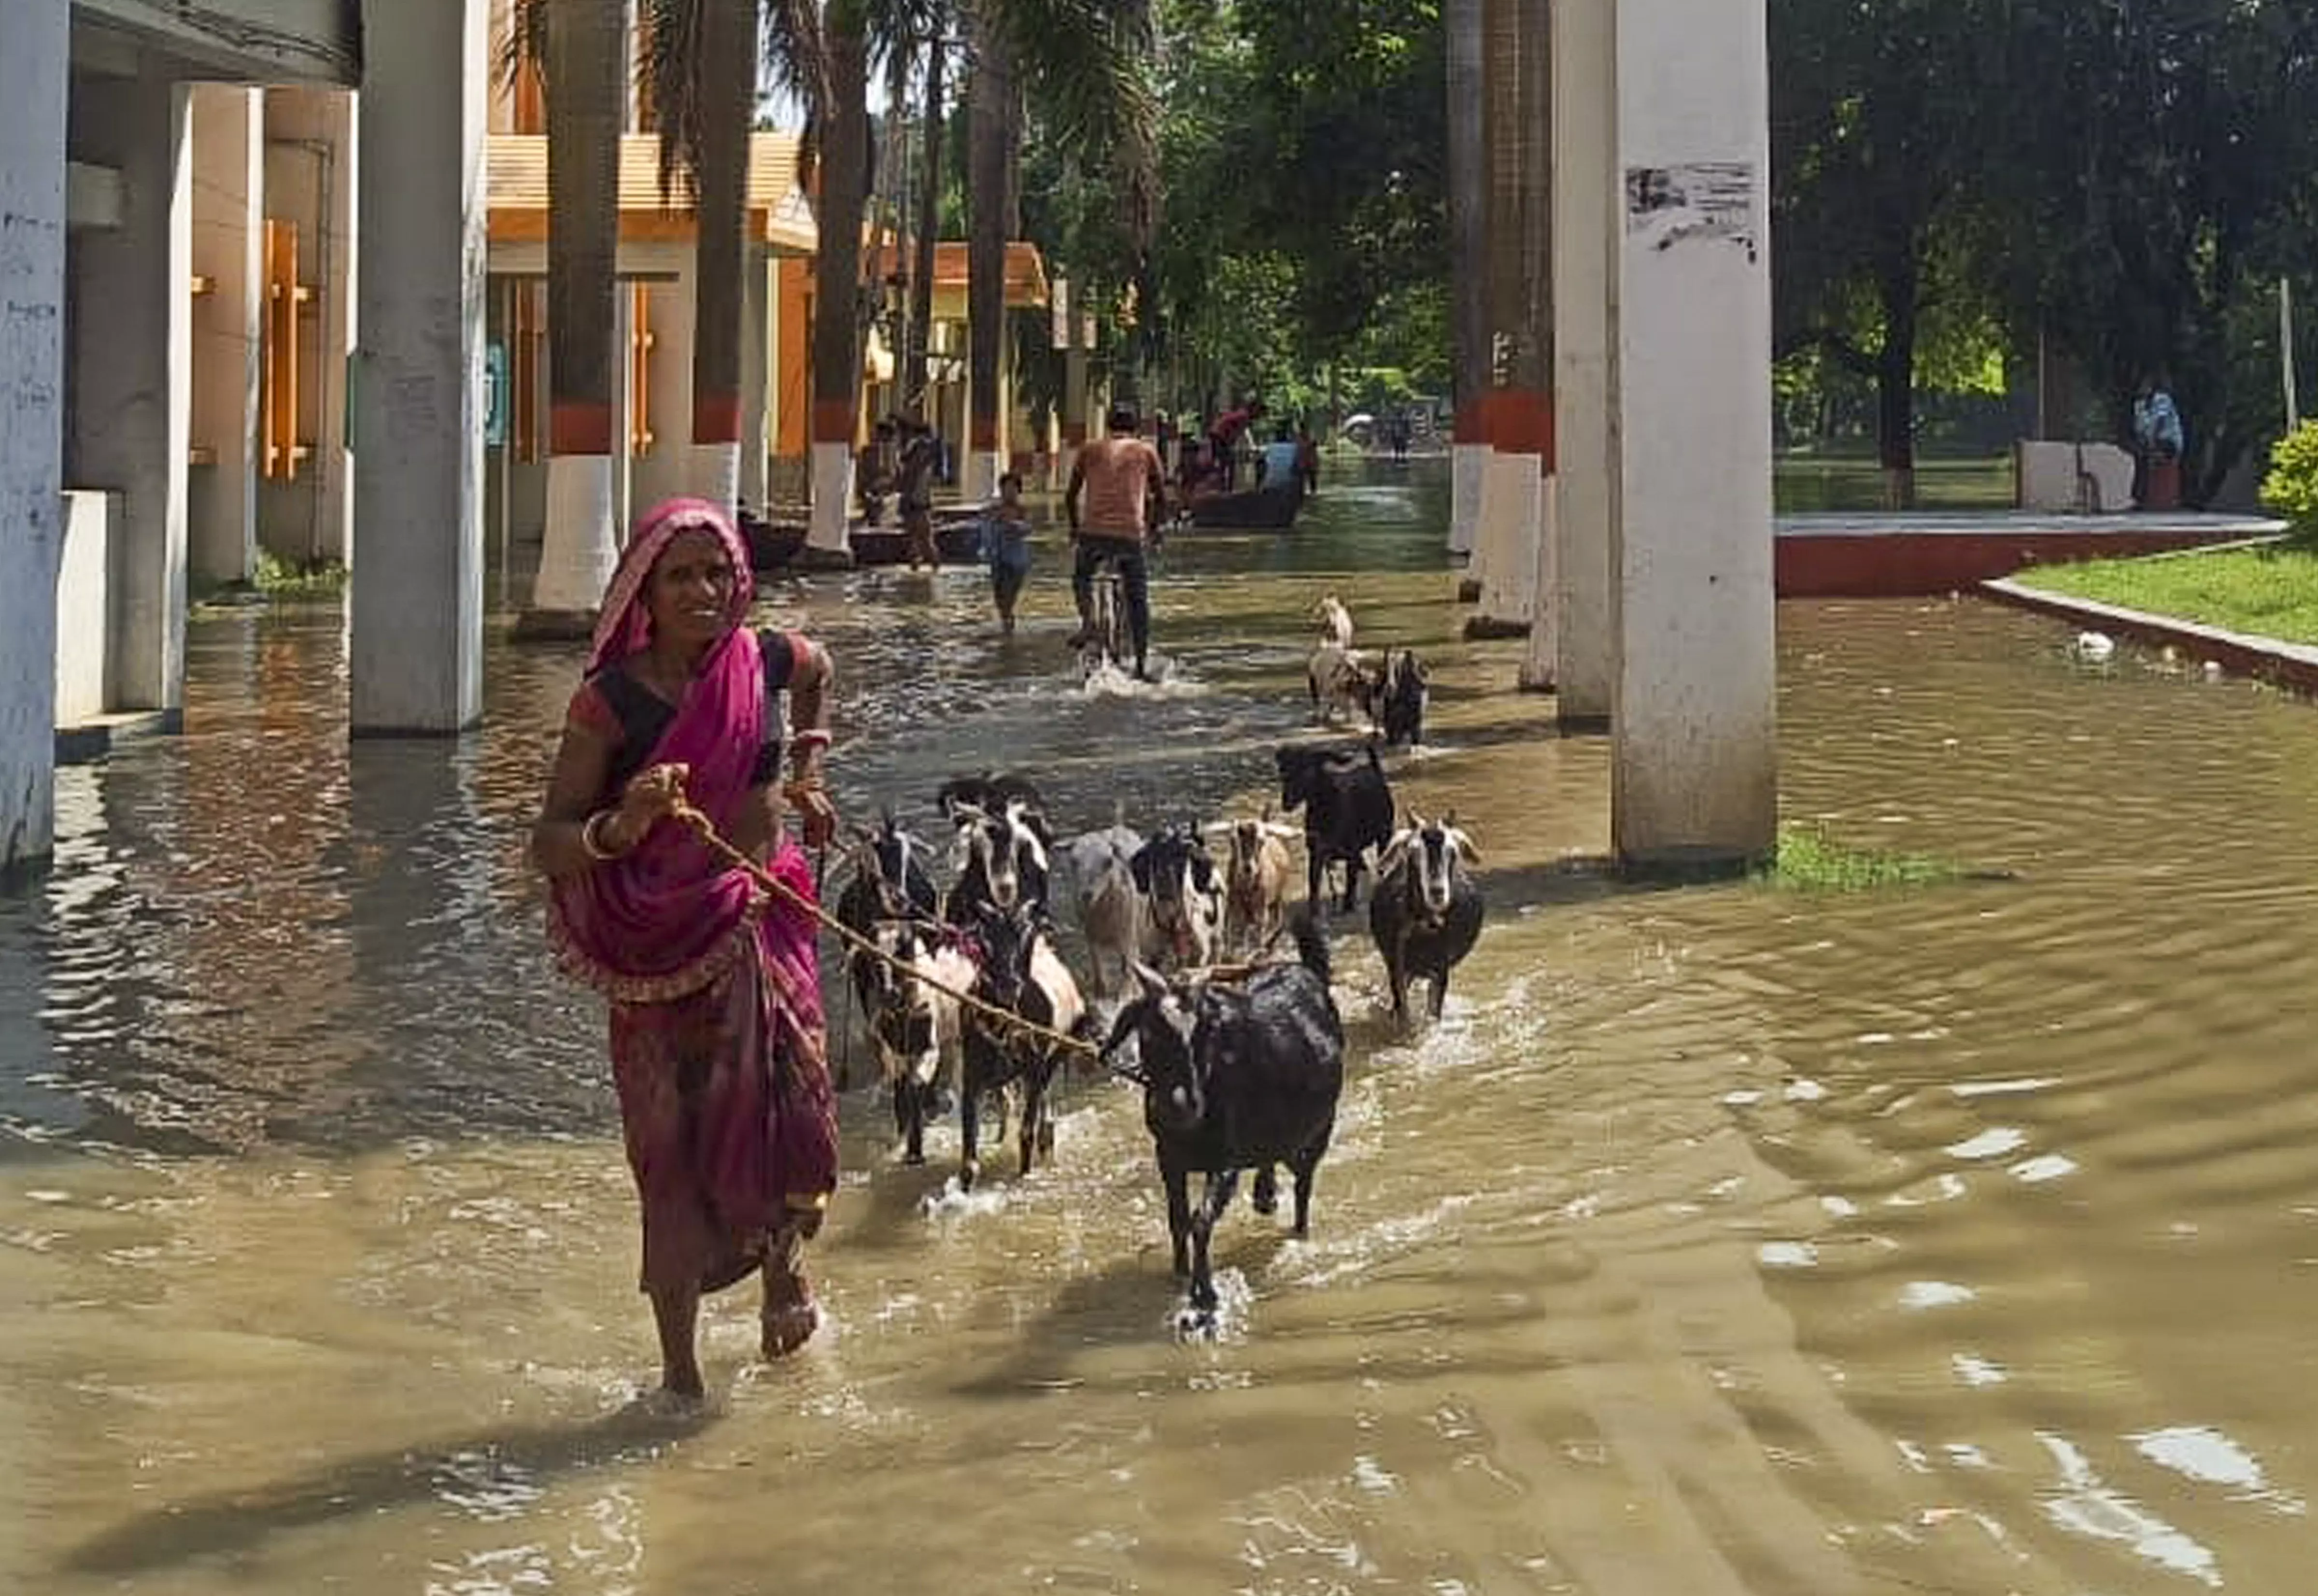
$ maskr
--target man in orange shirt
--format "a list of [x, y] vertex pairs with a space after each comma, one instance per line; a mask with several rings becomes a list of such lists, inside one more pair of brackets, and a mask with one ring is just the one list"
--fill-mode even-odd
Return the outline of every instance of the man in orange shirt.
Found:
[[1069, 646], [1082, 649], [1090, 640], [1090, 612], [1094, 572], [1106, 560], [1114, 564], [1121, 579], [1138, 679], [1145, 677], [1150, 615], [1145, 542], [1159, 524], [1164, 509], [1163, 469], [1156, 450], [1138, 435], [1137, 413], [1132, 404], [1119, 400], [1109, 410], [1106, 437], [1090, 442], [1078, 452], [1066, 489], [1065, 511], [1076, 551], [1072, 584], [1081, 623]]

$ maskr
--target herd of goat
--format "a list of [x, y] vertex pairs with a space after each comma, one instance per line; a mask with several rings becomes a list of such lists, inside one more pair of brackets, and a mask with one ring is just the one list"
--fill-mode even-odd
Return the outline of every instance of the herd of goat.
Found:
[[[949, 1097], [959, 1113], [961, 1186], [976, 1180], [982, 1115], [995, 1107], [1003, 1140], [1006, 1094], [1017, 1095], [1020, 1171], [1053, 1152], [1048, 1093], [1069, 1054], [1092, 1055], [1140, 1085], [1167, 1198], [1175, 1272], [1189, 1277], [1193, 1307], [1215, 1308], [1207, 1244], [1243, 1173], [1253, 1173], [1256, 1210], [1274, 1213], [1278, 1167], [1293, 1177], [1295, 1233], [1307, 1233], [1313, 1175], [1328, 1145], [1343, 1076], [1343, 1028], [1332, 991], [1323, 893], [1332, 866], [1343, 867], [1340, 911], [1353, 912], [1363, 872], [1372, 873], [1368, 925], [1384, 964], [1395, 1019], [1406, 1020], [1411, 983], [1428, 982], [1431, 1015], [1440, 1016], [1451, 973], [1476, 944], [1484, 914], [1473, 843], [1453, 820], [1398, 812], [1373, 738], [1351, 747], [1286, 746], [1276, 750], [1281, 813], [1302, 812], [1301, 831], [1262, 811], [1207, 825], [1173, 821], [1146, 836], [1123, 823], [1058, 838], [1039, 791], [1019, 775], [982, 773], [943, 783], [934, 803], [954, 835], [939, 848], [885, 814], [857, 831], [835, 917], [857, 939], [845, 956], [849, 986], [876, 1055], [907, 1161], [923, 1162], [925, 1124]], [[1350, 617], [1332, 596], [1308, 671], [1316, 714], [1358, 709], [1388, 742], [1421, 734], [1424, 673], [1412, 653], [1374, 660], [1352, 648]], [[1058, 947], [1055, 910], [1072, 910], [1083, 945], [1084, 991]], [[1305, 905], [1294, 908], [1292, 845], [1300, 837], [1306, 852]], [[1106, 1030], [1092, 1010], [1117, 985], [1120, 1001]], [[1202, 1204], [1190, 1207], [1187, 1177], [1206, 1176]], [[1283, 937], [1294, 944], [1293, 958], [1274, 956]]]

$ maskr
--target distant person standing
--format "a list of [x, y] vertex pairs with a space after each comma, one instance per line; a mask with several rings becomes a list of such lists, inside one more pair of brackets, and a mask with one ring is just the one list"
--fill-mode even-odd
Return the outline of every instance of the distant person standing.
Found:
[[1260, 399], [1252, 399], [1243, 406], [1225, 412], [1211, 424], [1208, 439], [1210, 453], [1223, 489], [1229, 489], [1235, 482], [1237, 444], [1241, 437], [1267, 415], [1266, 407]]
[[903, 529], [908, 539], [908, 560], [911, 569], [940, 565], [940, 554], [932, 529], [931, 508], [932, 484], [939, 462], [939, 446], [930, 427], [921, 421], [907, 422], [908, 437], [902, 448], [895, 473]]
[[2134, 496], [2137, 507], [2146, 510], [2169, 510], [2179, 507], [2180, 498], [2179, 462], [2184, 452], [2185, 434], [2179, 409], [2161, 375], [2143, 378], [2137, 391], [2133, 416], [2135, 468]]
[[1011, 636], [1015, 630], [1015, 607], [1031, 563], [1029, 543], [1032, 529], [1020, 498], [1023, 480], [1019, 472], [1008, 470], [999, 480], [999, 498], [986, 509], [981, 526], [981, 555], [989, 571], [994, 602], [1003, 635]]

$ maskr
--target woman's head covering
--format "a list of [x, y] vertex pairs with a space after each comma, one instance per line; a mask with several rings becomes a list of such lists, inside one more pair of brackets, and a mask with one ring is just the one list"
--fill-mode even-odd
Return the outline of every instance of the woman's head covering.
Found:
[[657, 506], [640, 519], [608, 585], [594, 632], [588, 668], [591, 673], [647, 647], [651, 638], [647, 590], [652, 568], [678, 535], [687, 531], [709, 531], [717, 534], [733, 565], [728, 623], [737, 628], [744, 622], [754, 598], [753, 573], [749, 547], [731, 516], [714, 503], [696, 498], [676, 498]]

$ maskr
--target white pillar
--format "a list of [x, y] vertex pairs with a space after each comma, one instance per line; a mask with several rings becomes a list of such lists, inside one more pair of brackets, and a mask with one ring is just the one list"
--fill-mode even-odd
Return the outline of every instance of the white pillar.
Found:
[[768, 318], [772, 263], [761, 247], [752, 242], [748, 247], [742, 286], [741, 423], [736, 490], [739, 500], [760, 515], [765, 512], [768, 497], [770, 386], [774, 368], [770, 357]]
[[210, 285], [193, 305], [192, 440], [209, 462], [194, 470], [189, 489], [188, 565], [193, 578], [212, 584], [248, 581], [255, 572], [256, 547], [257, 435], [264, 304], [265, 94], [261, 90], [214, 84], [192, 89], [192, 270]]
[[136, 77], [81, 79], [74, 121], [80, 156], [121, 172], [121, 226], [86, 232], [76, 240], [74, 395], [73, 486], [117, 492], [122, 517], [112, 532], [118, 587], [112, 677], [115, 706], [178, 714], [183, 700], [191, 384], [191, 189], [187, 144], [189, 90], [148, 67]]
[[1614, 696], [1612, 814], [1614, 846], [1622, 859], [1645, 865], [1734, 862], [1769, 852], [1776, 838], [1775, 674], [1770, 444], [1771, 310], [1767, 229], [1768, 112], [1765, 0], [1620, 0], [1615, 26], [1622, 208], [1614, 381], [1622, 439], [1613, 560], [1620, 645]]
[[62, 542], [61, 449], [69, 11], [63, 0], [9, 7], [6, 47], [0, 50], [0, 875], [45, 858], [52, 852], [57, 641], [56, 584]]
[[473, 725], [481, 716], [483, 575], [482, 355], [484, 342], [485, 199], [482, 184], [490, 44], [484, 0], [365, 0], [361, 151], [372, 167], [360, 185], [358, 231], [367, 257], [361, 273], [354, 481], [355, 534], [351, 584], [351, 728], [355, 734], [449, 734]]
[[1467, 623], [1468, 636], [1513, 636], [1529, 628], [1532, 616], [1531, 585], [1542, 514], [1542, 456], [1527, 449], [1500, 444], [1493, 449], [1486, 467], [1485, 483], [1469, 576], [1478, 586], [1478, 611]]
[[643, 420], [652, 435], [649, 450], [634, 459], [632, 509], [640, 514], [675, 496], [707, 496], [710, 484], [701, 480], [692, 435], [692, 356], [696, 320], [694, 307], [695, 276], [687, 263], [677, 282], [651, 283], [648, 288], [651, 346], [647, 356], [649, 413]]
[[1477, 528], [1479, 523], [1487, 466], [1492, 452], [1487, 443], [1467, 441], [1462, 426], [1451, 446], [1451, 510], [1448, 546], [1452, 552], [1469, 555], [1475, 547]]
[[1615, 654], [1611, 587], [1611, 527], [1614, 507], [1616, 417], [1610, 387], [1609, 318], [1617, 280], [1612, 267], [1620, 248], [1613, 49], [1614, 0], [1555, 0], [1552, 37], [1554, 148], [1552, 175], [1555, 338], [1556, 471], [1550, 512], [1556, 559], [1550, 571], [1541, 569], [1540, 605], [1550, 605], [1552, 626], [1532, 630], [1524, 679], [1554, 686], [1559, 722], [1574, 730], [1608, 727]]

